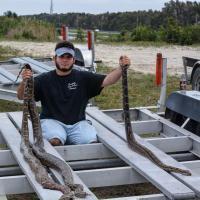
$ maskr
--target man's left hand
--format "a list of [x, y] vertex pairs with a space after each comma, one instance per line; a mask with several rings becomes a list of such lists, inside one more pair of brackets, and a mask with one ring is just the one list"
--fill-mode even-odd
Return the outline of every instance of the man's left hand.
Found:
[[124, 56], [120, 56], [119, 60], [119, 64], [121, 68], [125, 68], [123, 67], [128, 68], [130, 66], [131, 62], [129, 58], [125, 55]]

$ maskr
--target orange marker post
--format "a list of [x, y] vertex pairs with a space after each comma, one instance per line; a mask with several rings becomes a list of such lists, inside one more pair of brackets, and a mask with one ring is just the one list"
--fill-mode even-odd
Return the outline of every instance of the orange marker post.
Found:
[[162, 54], [161, 53], [157, 53], [156, 68], [156, 85], [159, 86], [161, 85], [162, 77], [162, 63], [163, 65], [162, 60]]
[[92, 48], [92, 32], [91, 31], [87, 31], [87, 37], [88, 45], [88, 49], [91, 50]]
[[66, 41], [66, 29], [65, 25], [62, 25], [61, 30], [61, 35], [63, 40]]

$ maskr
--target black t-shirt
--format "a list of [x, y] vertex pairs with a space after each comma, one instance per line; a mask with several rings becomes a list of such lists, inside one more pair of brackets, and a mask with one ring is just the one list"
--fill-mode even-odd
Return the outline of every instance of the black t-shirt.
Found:
[[90, 72], [80, 71], [73, 69], [71, 73], [65, 76], [61, 76], [57, 75], [55, 70], [50, 72], [44, 73], [34, 78], [35, 96], [35, 101], [41, 101], [42, 109], [40, 117], [42, 119], [55, 119], [62, 122], [66, 124], [73, 124], [80, 121], [85, 119], [85, 109], [87, 105], [89, 99], [101, 93], [102, 88], [101, 86], [104, 79], [106, 75], [95, 74]]

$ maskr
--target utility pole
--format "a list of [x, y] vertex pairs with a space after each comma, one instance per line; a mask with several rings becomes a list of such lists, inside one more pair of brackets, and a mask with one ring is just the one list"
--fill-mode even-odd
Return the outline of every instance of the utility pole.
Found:
[[195, 19], [195, 24], [198, 24], [198, 14], [196, 14]]
[[50, 15], [54, 14], [53, 13], [53, 0], [51, 0], [50, 9]]

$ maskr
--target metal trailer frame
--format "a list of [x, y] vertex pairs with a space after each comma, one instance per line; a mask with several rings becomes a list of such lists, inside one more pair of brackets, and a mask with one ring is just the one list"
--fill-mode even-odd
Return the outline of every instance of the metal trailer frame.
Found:
[[[200, 161], [200, 138], [184, 129], [170, 122], [159, 115], [148, 110], [156, 107], [143, 107], [130, 109], [133, 129], [136, 136], [137, 140], [150, 149], [165, 163], [178, 167], [190, 169], [192, 172], [192, 177], [186, 177], [182, 175], [174, 173], [168, 173], [164, 171], [147, 159], [128, 148], [125, 135], [122, 110], [121, 109], [100, 111], [97, 107], [87, 107], [87, 118], [92, 121], [98, 132], [98, 138], [100, 143], [85, 145], [80, 145], [62, 146], [54, 148], [45, 140], [45, 148], [53, 154], [67, 161], [74, 171], [73, 175], [77, 183], [83, 183], [86, 191], [91, 194], [87, 199], [97, 199], [88, 188], [93, 187], [102, 187], [150, 182], [160, 190], [160, 194], [156, 194], [140, 196], [115, 198], [125, 200], [134, 199], [158, 200], [169, 199], [191, 199], [200, 198]], [[0, 113], [0, 143], [9, 147], [0, 151], [0, 191], [1, 199], [6, 199], [6, 194], [17, 194], [35, 192], [41, 200], [51, 199], [56, 200], [61, 196], [61, 192], [43, 189], [35, 180], [33, 175], [19, 150], [20, 138], [20, 131], [22, 116], [22, 112], [13, 112], [9, 113]], [[54, 69], [50, 59], [43, 59], [37, 61], [26, 57], [12, 59], [5, 65], [3, 71], [7, 73], [0, 72], [0, 81], [1, 85], [0, 92], [0, 98], [17, 101], [15, 89], [17, 85], [14, 81], [22, 64], [28, 62], [32, 67], [35, 74]], [[60, 175], [52, 169], [51, 171], [52, 177], [58, 181], [62, 182]], [[146, 134], [151, 136], [152, 132], [155, 137], [145, 138], [139, 137]], [[10, 77], [7, 72], [11, 72], [15, 77]], [[81, 70], [89, 68], [76, 66]], [[30, 130], [31, 126], [29, 122]]]
[[[106, 110], [102, 111], [95, 107], [87, 107], [87, 118], [91, 120], [98, 132], [98, 138], [100, 143], [84, 145], [59, 146], [54, 148], [45, 140], [45, 147], [50, 152], [65, 159], [74, 171], [73, 173], [75, 180], [85, 184], [85, 188], [88, 192], [90, 187], [101, 187], [121, 185], [150, 182], [160, 190], [160, 194], [156, 194], [140, 196], [114, 198], [117, 199], [128, 200], [143, 199], [147, 200], [182, 199], [198, 199], [200, 195], [200, 138], [197, 136], [170, 122], [159, 115], [145, 108], [135, 108], [131, 109], [131, 117], [133, 129], [136, 136], [137, 140], [150, 149], [165, 163], [178, 167], [190, 169], [192, 173], [191, 177], [185, 176], [175, 173], [168, 173], [164, 171], [147, 159], [129, 149], [125, 137], [122, 110]], [[7, 194], [16, 194], [36, 192], [40, 199], [58, 199], [62, 193], [44, 189], [36, 182], [32, 173], [23, 158], [19, 150], [20, 135], [19, 130], [21, 126], [22, 112], [12, 112], [10, 113], [0, 113], [0, 143], [9, 146], [9, 149], [4, 149], [0, 150], [0, 195], [4, 195], [4, 200]], [[154, 133], [157, 137], [145, 138], [139, 137], [145, 134], [151, 134]], [[59, 174], [52, 170], [52, 174], [60, 180]], [[88, 199], [97, 199], [92, 192]]]

